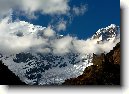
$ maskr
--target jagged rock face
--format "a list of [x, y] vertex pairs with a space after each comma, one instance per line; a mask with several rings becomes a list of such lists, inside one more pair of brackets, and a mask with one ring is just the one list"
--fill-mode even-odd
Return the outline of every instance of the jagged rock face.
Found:
[[[110, 51], [111, 52], [107, 54], [107, 58], [106, 59], [110, 62], [114, 64], [120, 64], [120, 43], [118, 43], [114, 48], [114, 49]], [[112, 60], [113, 60], [113, 61], [112, 62]]]
[[72, 78], [67, 80], [62, 84], [65, 85], [118, 85], [122, 84], [120, 82], [120, 43], [118, 43], [110, 52], [105, 55], [106, 54], [96, 55], [94, 53], [93, 58], [93, 65], [86, 68], [82, 75], [76, 78]]

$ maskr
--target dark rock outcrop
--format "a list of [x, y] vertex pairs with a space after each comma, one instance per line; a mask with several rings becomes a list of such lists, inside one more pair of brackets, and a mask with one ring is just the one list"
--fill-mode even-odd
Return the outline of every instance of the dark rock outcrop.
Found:
[[2, 65], [2, 61], [0, 61], [0, 85], [27, 85], [18, 78], [20, 77], [18, 77], [13, 73], [11, 73], [13, 72], [9, 70], [8, 67], [3, 64]]
[[119, 43], [112, 49], [114, 50], [112, 50], [108, 53], [105, 55], [103, 52], [101, 55], [97, 55], [93, 54], [93, 65], [89, 67], [86, 68], [82, 75], [81, 75], [76, 78], [72, 78], [67, 80], [62, 84], [65, 85], [118, 85], [122, 84], [120, 82], [120, 43]]

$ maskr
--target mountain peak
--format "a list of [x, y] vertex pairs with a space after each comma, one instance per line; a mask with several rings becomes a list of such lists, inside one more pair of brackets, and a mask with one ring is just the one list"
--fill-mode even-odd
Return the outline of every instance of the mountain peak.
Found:
[[116, 39], [119, 35], [120, 34], [120, 30], [119, 26], [114, 25], [116, 24], [111, 24], [110, 26], [103, 28], [100, 29], [93, 35], [91, 39], [99, 39], [99, 41], [108, 41]]

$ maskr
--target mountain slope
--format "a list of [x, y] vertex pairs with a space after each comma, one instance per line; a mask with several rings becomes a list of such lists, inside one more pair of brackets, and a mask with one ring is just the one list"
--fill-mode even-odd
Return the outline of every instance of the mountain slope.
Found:
[[[0, 59], [14, 74], [20, 78], [20, 80], [30, 85], [44, 85], [59, 84], [63, 83], [66, 79], [75, 78], [82, 74], [85, 68], [94, 64], [91, 62], [93, 58], [93, 53], [97, 53], [96, 54], [100, 53], [107, 52], [112, 49], [119, 40], [116, 39], [120, 39], [119, 34], [119, 30], [114, 28], [118, 28], [117, 26], [113, 25], [109, 26], [108, 29], [105, 29], [100, 32], [99, 33], [98, 37], [92, 38], [85, 40], [80, 40], [71, 36], [61, 36], [57, 34], [53, 34], [53, 36], [45, 36], [49, 34], [46, 34], [46, 29], [49, 31], [50, 35], [53, 31], [49, 28], [42, 27], [33, 25], [29, 23], [23, 21], [17, 22], [7, 24], [8, 28], [6, 33], [2, 32], [6, 34], [0, 34], [4, 39], [0, 40], [1, 44], [0, 51]], [[107, 36], [105, 37], [101, 39], [101, 36]], [[112, 33], [107, 33], [109, 32], [114, 32]], [[4, 37], [2, 36], [5, 35]], [[2, 42], [5, 41], [7, 42]]]
[[87, 67], [83, 73], [83, 74], [76, 78], [72, 78], [67, 80], [62, 84], [65, 85], [118, 85], [122, 84], [120, 82], [120, 43], [118, 43], [110, 52], [105, 55], [106, 54], [96, 55], [94, 53], [93, 57], [93, 61], [92, 59], [93, 65], [88, 67]]
[[2, 63], [0, 60], [0, 76], [1, 74], [0, 79], [0, 85], [27, 85], [18, 78], [20, 77], [18, 77], [8, 69], [8, 67], [3, 64]]

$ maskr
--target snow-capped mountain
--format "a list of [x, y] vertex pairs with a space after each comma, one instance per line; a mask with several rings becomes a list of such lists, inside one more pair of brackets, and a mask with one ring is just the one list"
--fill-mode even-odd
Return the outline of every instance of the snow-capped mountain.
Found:
[[[64, 36], [56, 34], [55, 33], [50, 27], [46, 28], [46, 27], [37, 26], [23, 21], [19, 21], [21, 22], [16, 22], [7, 24], [5, 25], [9, 27], [6, 33], [9, 32], [5, 37], [5, 39], [9, 39], [9, 38], [14, 40], [16, 39], [19, 41], [14, 41], [13, 45], [9, 45], [11, 46], [11, 50], [15, 47], [14, 45], [16, 44], [16, 52], [12, 52], [8, 53], [8, 51], [4, 52], [4, 51], [0, 49], [0, 60], [14, 73], [24, 82], [27, 84], [33, 85], [34, 84], [38, 85], [55, 84], [60, 84], [64, 82], [67, 79], [76, 77], [82, 74], [85, 68], [92, 65], [92, 52], [90, 53], [85, 52], [83, 54], [77, 51], [76, 51], [74, 43], [75, 39], [73, 39], [70, 37], [67, 41]], [[119, 28], [116, 26], [112, 24], [106, 28], [103, 28], [99, 30], [93, 35], [92, 40], [99, 39], [101, 42], [106, 41], [108, 42], [109, 40], [118, 38], [118, 36]], [[61, 43], [63, 39], [65, 39], [64, 43]], [[56, 43], [57, 40], [60, 43]], [[59, 45], [59, 48], [55, 46]], [[96, 40], [96, 45], [97, 43], [98, 40]], [[64, 51], [66, 53], [61, 53]], [[47, 34], [46, 32], [45, 30], [47, 30]], [[69, 39], [71, 39], [70, 43]], [[11, 40], [9, 43], [11, 42], [13, 43]], [[58, 49], [62, 49], [60, 50], [58, 51]], [[0, 28], [2, 31], [3, 29]]]
[[117, 38], [120, 38], [119, 34], [120, 36], [120, 30], [119, 26], [114, 25], [116, 24], [111, 24], [111, 25], [105, 28], [102, 28], [97, 31], [92, 37], [92, 39], [99, 39], [99, 41], [109, 41], [113, 40]]

